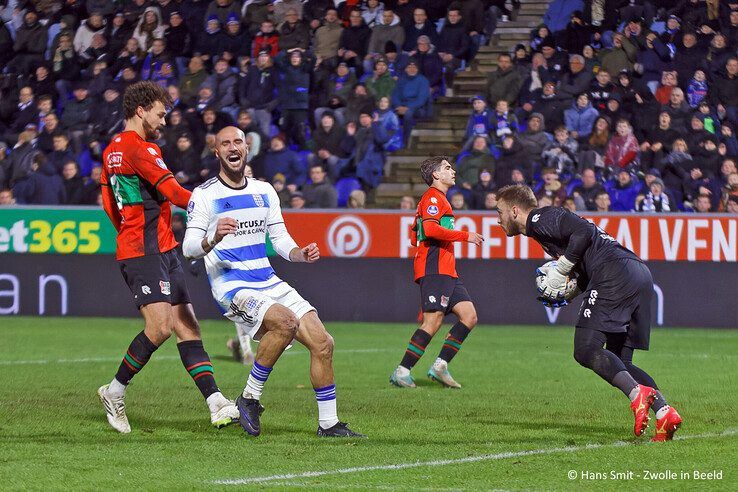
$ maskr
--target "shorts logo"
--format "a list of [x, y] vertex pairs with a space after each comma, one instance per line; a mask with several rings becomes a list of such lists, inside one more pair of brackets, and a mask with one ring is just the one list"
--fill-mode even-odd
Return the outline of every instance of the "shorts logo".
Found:
[[592, 290], [590, 294], [590, 296], [588, 300], [589, 305], [594, 305], [597, 299], [598, 293], [596, 290]]
[[162, 159], [158, 158], [156, 158], [155, 161], [158, 166], [163, 169], [168, 169], [166, 165]]
[[256, 194], [252, 196], [257, 207], [264, 207], [265, 205], [262, 195], [258, 194]]
[[143, 294], [147, 295], [151, 294], [151, 290], [149, 286], [145, 285], [143, 285], [141, 289], [143, 293]]
[[170, 287], [170, 282], [166, 282], [162, 280], [159, 282], [161, 293], [165, 295], [169, 295], [171, 294]]
[[432, 295], [428, 297], [429, 302], [434, 303], [436, 303], [436, 297]]
[[245, 323], [253, 324], [258, 316], [259, 311], [265, 301], [249, 296], [245, 301], [245, 310], [240, 309], [235, 302], [231, 302], [230, 308], [234, 314], [240, 317]]
[[532, 217], [531, 221], [535, 223], [536, 222], [539, 220], [540, 216], [540, 214], [536, 214]]
[[447, 307], [449, 303], [449, 297], [445, 296], [441, 296], [441, 301], [440, 303], [442, 307]]
[[432, 205], [427, 208], [427, 212], [428, 214], [433, 216], [437, 215], [439, 211], [437, 206], [436, 205]]
[[589, 309], [585, 309], [583, 313], [583, 316], [586, 318], [590, 318], [591, 316], [591, 310]]

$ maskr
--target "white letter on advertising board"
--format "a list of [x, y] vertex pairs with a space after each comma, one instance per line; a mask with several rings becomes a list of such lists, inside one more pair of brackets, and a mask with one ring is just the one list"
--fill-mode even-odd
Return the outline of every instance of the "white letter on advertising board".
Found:
[[410, 230], [414, 223], [415, 219], [414, 217], [403, 216], [400, 220], [400, 248], [399, 255], [401, 258], [405, 258], [409, 257], [409, 252], [411, 247], [413, 246], [410, 241]]
[[19, 280], [16, 276], [9, 274], [0, 274], [0, 282], [7, 281], [12, 284], [12, 289], [8, 290], [0, 290], [0, 298], [7, 297], [11, 297], [13, 301], [9, 307], [4, 307], [0, 306], [0, 315], [14, 314], [18, 314], [19, 310], [20, 290]]
[[688, 261], [696, 261], [696, 249], [705, 249], [707, 246], [707, 241], [703, 239], [697, 239], [696, 230], [709, 227], [709, 222], [705, 219], [699, 219], [695, 220], [693, 219], [688, 222], [687, 252], [687, 257]]
[[683, 229], [683, 219], [676, 219], [674, 222], [674, 231], [671, 240], [669, 236], [668, 223], [667, 219], [659, 219], [659, 227], [664, 254], [664, 259], [668, 261], [676, 261], [682, 233]]
[[481, 234], [485, 239], [481, 246], [481, 257], [484, 259], [488, 259], [492, 257], [491, 252], [492, 247], [501, 247], [501, 241], [500, 237], [492, 237], [492, 228], [496, 227], [500, 229], [496, 217], [482, 217], [482, 230]]
[[68, 287], [65, 278], [59, 275], [41, 275], [39, 278], [39, 315], [43, 315], [45, 312], [46, 288], [47, 284], [51, 282], [55, 282], [59, 284], [60, 291], [61, 315], [67, 315], [67, 309]]
[[640, 219], [640, 246], [639, 257], [646, 262], [649, 258], [649, 219]]
[[736, 220], [728, 220], [728, 233], [727, 238], [723, 227], [723, 223], [719, 220], [712, 220], [712, 260], [716, 262], [721, 262], [721, 252], [725, 257], [725, 261], [736, 262]]
[[[459, 242], [455, 242], [455, 256], [458, 258], [462, 258], [477, 259], [477, 247], [474, 243]], [[454, 228], [456, 231], [465, 230], [476, 233], [477, 231], [477, 225], [473, 218], [469, 217], [462, 217], [455, 219]], [[468, 248], [468, 255], [464, 256], [462, 252], [462, 248], [465, 244]]]
[[634, 248], [630, 228], [630, 224], [628, 219], [622, 216], [619, 220], [619, 224], [617, 232], [616, 239], [620, 244], [634, 252]]

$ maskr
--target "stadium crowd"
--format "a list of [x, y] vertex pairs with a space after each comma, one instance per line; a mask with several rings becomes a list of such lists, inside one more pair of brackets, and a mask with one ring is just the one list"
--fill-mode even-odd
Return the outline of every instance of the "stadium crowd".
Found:
[[[503, 0], [343, 0], [248, 0], [125, 0], [0, 0], [0, 204], [99, 204], [100, 158], [110, 138], [122, 129], [122, 93], [129, 84], [150, 79], [167, 88], [174, 103], [159, 143], [168, 166], [182, 185], [191, 189], [218, 173], [218, 163], [212, 152], [217, 130], [234, 123], [248, 136], [250, 173], [275, 185], [284, 207], [304, 208], [364, 207], [371, 192], [381, 183], [386, 154], [407, 146], [415, 121], [432, 117], [435, 98], [453, 95], [454, 74], [469, 67], [477, 52], [511, 14]], [[738, 116], [738, 0], [553, 0], [529, 41], [498, 57], [498, 68], [488, 75], [487, 92], [470, 99], [470, 114], [460, 154], [456, 156], [459, 186], [449, 192], [453, 208], [493, 209], [496, 205], [494, 190], [509, 183], [532, 183], [542, 204], [560, 204], [576, 210], [665, 212], [682, 210], [738, 212], [738, 142], [735, 133]], [[413, 197], [402, 197], [400, 208], [414, 209]]]

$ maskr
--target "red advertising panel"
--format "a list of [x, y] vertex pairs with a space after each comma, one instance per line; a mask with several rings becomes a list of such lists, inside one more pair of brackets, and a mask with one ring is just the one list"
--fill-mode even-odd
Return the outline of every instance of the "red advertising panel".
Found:
[[[623, 214], [619, 215], [584, 216], [645, 260], [736, 262], [738, 247], [738, 217], [723, 215], [698, 215], [686, 214], [652, 215]], [[414, 256], [415, 249], [410, 243], [410, 230], [415, 216], [399, 213], [366, 211], [353, 213], [285, 211], [284, 216], [289, 231], [299, 244], [317, 241], [323, 256], [387, 258], [405, 258]], [[545, 254], [537, 243], [523, 236], [507, 238], [498, 224], [496, 214], [463, 213], [456, 216], [455, 229], [479, 232], [486, 238], [482, 247], [466, 243], [456, 243], [456, 258], [509, 259], [544, 259]]]

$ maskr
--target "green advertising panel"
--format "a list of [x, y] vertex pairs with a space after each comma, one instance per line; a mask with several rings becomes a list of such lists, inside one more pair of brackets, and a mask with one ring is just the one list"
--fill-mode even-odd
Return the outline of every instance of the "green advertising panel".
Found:
[[0, 253], [6, 252], [40, 254], [114, 254], [116, 247], [116, 232], [103, 210], [89, 207], [61, 208], [25, 207], [14, 207], [10, 208], [0, 208]]

